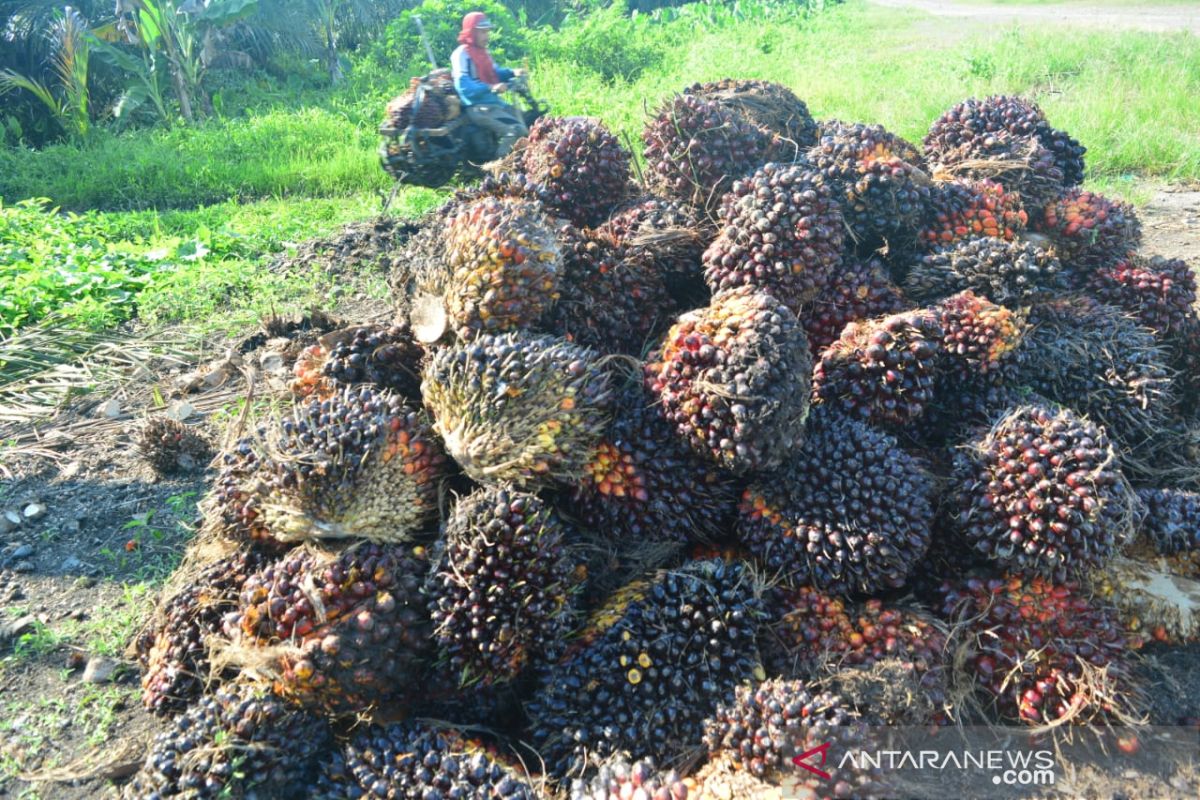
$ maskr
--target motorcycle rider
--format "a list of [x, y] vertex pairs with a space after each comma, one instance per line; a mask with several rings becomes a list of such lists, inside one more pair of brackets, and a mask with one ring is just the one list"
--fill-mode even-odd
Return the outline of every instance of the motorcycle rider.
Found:
[[507, 82], [517, 75], [518, 71], [495, 65], [487, 48], [492, 25], [483, 12], [475, 11], [464, 16], [458, 39], [460, 45], [451, 55], [451, 66], [455, 89], [461, 100], [466, 114], [470, 121], [495, 133], [497, 140], [496, 159], [508, 154], [517, 139], [528, 134], [521, 112], [501, 99], [500, 95], [508, 90]]

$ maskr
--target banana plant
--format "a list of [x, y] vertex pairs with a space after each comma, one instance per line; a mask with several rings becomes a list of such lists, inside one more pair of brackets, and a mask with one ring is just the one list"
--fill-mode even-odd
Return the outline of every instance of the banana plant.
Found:
[[161, 62], [157, 51], [140, 48], [139, 57], [96, 36], [90, 44], [98, 56], [127, 75], [132, 83], [124, 89], [114, 104], [112, 111], [114, 117], [119, 121], [127, 120], [138, 108], [150, 103], [161, 120], [170, 123], [171, 117], [167, 109]]
[[25, 90], [44, 104], [65, 132], [78, 138], [85, 138], [90, 131], [91, 121], [90, 96], [88, 85], [90, 49], [87, 21], [72, 6], [65, 6], [62, 13], [50, 27], [46, 34], [52, 44], [51, 63], [55, 86], [51, 87], [44, 82], [10, 69], [0, 71], [0, 95], [12, 91]]

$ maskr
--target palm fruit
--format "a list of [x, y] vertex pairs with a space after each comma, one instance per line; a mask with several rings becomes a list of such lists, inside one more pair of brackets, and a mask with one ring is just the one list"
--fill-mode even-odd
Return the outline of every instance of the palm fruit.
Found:
[[919, 168], [922, 162], [920, 154], [912, 145], [878, 125], [850, 124], [831, 121], [822, 124], [820, 140], [804, 157], [815, 173], [813, 181], [830, 186], [834, 199], [840, 203], [847, 228], [854, 243], [865, 247], [905, 236], [916, 229], [924, 209], [928, 180]]
[[392, 390], [410, 402], [420, 402], [420, 365], [425, 350], [415, 341], [408, 324], [390, 326], [370, 325], [354, 327], [322, 337], [321, 341], [302, 352], [294, 365], [293, 393], [303, 397], [314, 395], [321, 398], [329, 397], [341, 387], [370, 382], [379, 388]]
[[943, 331], [941, 346], [944, 362], [943, 378], [951, 391], [962, 389], [963, 385], [984, 383], [999, 386], [1010, 382], [1020, 356], [1020, 349], [1026, 330], [1025, 315], [992, 303], [968, 290], [941, 301], [934, 309]]
[[203, 467], [211, 456], [211, 447], [208, 441], [193, 428], [177, 420], [158, 415], [147, 420], [136, 430], [136, 443], [139, 453], [157, 473], [166, 474], [182, 470], [187, 471]]
[[884, 316], [908, 309], [910, 305], [899, 288], [892, 282], [882, 261], [877, 258], [861, 259], [847, 257], [842, 268], [835, 271], [816, 297], [800, 311], [799, 317], [806, 331], [813, 355], [818, 356], [830, 345], [838, 339], [849, 323]]
[[921, 462], [903, 451], [893, 437], [851, 418], [823, 411], [815, 415], [803, 447], [794, 452], [782, 470], [752, 483], [744, 492], [738, 509], [737, 538], [785, 584], [793, 587], [808, 584], [831, 593], [872, 592], [903, 585], [912, 567], [922, 558], [929, 544], [933, 519], [932, 485]]
[[386, 725], [367, 725], [321, 765], [321, 772], [309, 796], [314, 800], [359, 800], [363, 798], [430, 800], [437, 798], [467, 798], [483, 800], [538, 800], [541, 796], [522, 769], [510, 765], [495, 749], [480, 741], [469, 739], [455, 730], [414, 721]]
[[1019, 194], [994, 181], [961, 179], [933, 184], [925, 199], [925, 205], [917, 239], [918, 244], [923, 250], [949, 246], [964, 239], [980, 236], [998, 238], [1011, 241], [1026, 228], [1028, 217]]
[[338, 713], [361, 710], [400, 690], [419, 671], [430, 633], [421, 587], [430, 562], [423, 548], [364, 544], [348, 548], [335, 557], [300, 548], [252, 576], [243, 585], [237, 611], [226, 616], [226, 629], [252, 651], [260, 647], [271, 660], [275, 693], [301, 704]]
[[594, 227], [602, 223], [617, 204], [627, 197], [631, 185], [630, 154], [598, 120], [580, 117], [559, 118], [543, 116], [534, 123], [523, 145], [520, 156], [522, 171], [545, 189], [542, 199], [550, 210], [580, 226]]
[[[1107, 711], [1123, 711], [1128, 698], [1129, 671], [1123, 655], [1131, 643], [1110, 607], [1087, 601], [1074, 583], [1053, 583], [1041, 577], [994, 579], [971, 578], [958, 583], [947, 582], [940, 588], [941, 614], [951, 622], [964, 624], [972, 647], [967, 658], [970, 672], [981, 689], [991, 697], [999, 716], [1037, 725], [1071, 720], [1082, 723]], [[1107, 686], [1099, 685], [1096, 670], [1106, 670]]]
[[592, 351], [549, 336], [510, 334], [498, 336], [480, 336], [475, 342], [439, 350], [426, 365], [422, 390], [427, 405], [434, 413], [436, 430], [444, 439], [447, 451], [471, 478], [486, 484], [511, 483], [521, 488], [558, 481], [571, 482], [583, 474], [608, 423], [609, 377]]
[[527, 708], [530, 720], [529, 738], [551, 774], [559, 776], [580, 772], [591, 759], [601, 763], [619, 753], [635, 759], [651, 757], [660, 764], [670, 764], [702, 747], [703, 721], [737, 684], [761, 672], [755, 638], [763, 610], [753, 575], [742, 565], [706, 559], [625, 586], [594, 612], [565, 658], [545, 673]]
[[283, 420], [271, 460], [276, 468], [266, 476], [260, 468], [254, 491], [260, 494], [261, 522], [272, 537], [283, 542], [330, 538], [360, 538], [375, 541], [404, 541], [420, 530], [438, 514], [438, 491], [450, 468], [425, 414], [409, 407], [394, 395], [363, 385], [343, 389], [327, 400], [310, 400], [294, 408], [294, 418]]
[[205, 517], [212, 522], [216, 531], [233, 540], [253, 542], [257, 547], [273, 551], [286, 550], [286, 545], [272, 536], [265, 523], [262, 510], [266, 487], [275, 479], [275, 462], [265, 454], [265, 444], [268, 434], [267, 426], [259, 425], [253, 434], [240, 439], [221, 456], [221, 468], [211, 490], [201, 504]]
[[783, 84], [759, 80], [722, 79], [714, 82], [692, 84], [683, 93], [712, 101], [776, 135], [776, 145], [771, 157], [781, 161], [792, 161], [817, 142], [818, 128], [805, 103]]
[[571, 497], [570, 510], [589, 528], [619, 542], [629, 543], [663, 539], [680, 542], [714, 539], [728, 530], [736, 503], [736, 492], [728, 475], [691, 451], [674, 433], [672, 426], [654, 409], [652, 400], [636, 385], [622, 396], [612, 423]]
[[566, 547], [564, 525], [538, 497], [503, 489], [482, 489], [459, 500], [445, 527], [444, 540], [426, 587], [437, 647], [463, 685], [511, 682], [531, 663], [560, 656], [560, 647], [573, 622], [573, 595], [579, 582], [574, 561]]
[[992, 96], [982, 100], [971, 98], [951, 108], [934, 122], [924, 140], [925, 155], [932, 161], [948, 166], [978, 164], [978, 169], [987, 171], [1008, 188], [1020, 191], [1030, 208], [1039, 207], [1059, 188], [1078, 185], [1083, 180], [1085, 148], [1064, 132], [1051, 127], [1039, 106], [1022, 98], [1009, 96]]
[[[789, 783], [797, 778], [793, 758], [807, 754], [815, 747], [831, 743], [837, 746], [836, 752], [846, 752], [847, 748], [862, 744], [865, 731], [841, 698], [828, 693], [813, 692], [802, 681], [772, 679], [759, 683], [739, 686], [734, 697], [720, 704], [705, 726], [705, 741], [712, 756], [726, 755], [732, 759], [733, 766], [761, 779], [781, 779]], [[835, 785], [820, 784], [818, 789], [828, 792], [826, 796], [865, 798], [873, 796], [870, 770], [857, 770], [852, 764], [849, 769], [839, 769]], [[788, 786], [788, 796], [799, 796], [795, 786]]]
[[122, 796], [131, 800], [170, 798], [201, 800], [221, 798], [290, 797], [304, 796], [321, 754], [331, 741], [327, 723], [308, 712], [291, 709], [268, 693], [250, 686], [233, 686], [203, 698], [173, 722], [170, 728], [155, 737], [141, 769], [124, 789]]
[[653, 257], [658, 268], [669, 279], [702, 276], [700, 261], [712, 232], [692, 207], [677, 201], [646, 195], [634, 199], [619, 207], [598, 229], [599, 233], [612, 237], [618, 246], [648, 250]]
[[936, 300], [963, 290], [969, 290], [996, 303], [1008, 305], [1024, 305], [1062, 286], [1062, 266], [1052, 251], [1045, 250], [1027, 242], [1009, 242], [995, 237], [976, 237], [963, 240], [925, 255], [913, 264], [905, 281], [905, 290], [913, 298], [924, 301]]
[[654, 259], [647, 252], [620, 246], [607, 234], [565, 225], [558, 230], [564, 257], [561, 297], [542, 321], [548, 331], [563, 336], [572, 342], [606, 353], [642, 354], [648, 339], [657, 326], [672, 313], [672, 301]]
[[266, 566], [268, 558], [259, 550], [243, 547], [227, 557], [216, 560], [188, 582], [182, 589], [161, 603], [153, 623], [134, 641], [139, 663], [144, 671], [141, 682], [143, 706], [156, 716], [177, 712], [202, 694], [210, 675], [207, 637], [221, 634], [225, 614], [237, 607], [238, 596], [248, 576]]
[[1130, 450], [1162, 428], [1176, 400], [1168, 354], [1151, 333], [1119, 310], [1085, 297], [1069, 297], [1033, 307], [1028, 318], [1030, 324], [1019, 365], [1018, 380], [1051, 400], [1069, 406], [1099, 424], [1123, 450]]
[[497, 333], [526, 327], [536, 322], [558, 298], [562, 266], [562, 257], [552, 224], [538, 202], [514, 198], [483, 197], [462, 207], [458, 213], [445, 222], [445, 259], [449, 273], [444, 295], [447, 317], [459, 337], [468, 339], [481, 333]]
[[815, 296], [841, 262], [841, 251], [844, 234], [842, 217], [836, 198], [829, 188], [814, 182], [814, 176], [802, 167], [791, 167], [774, 163], [765, 165], [748, 178], [734, 182], [731, 190], [721, 202], [719, 235], [703, 254], [705, 279], [713, 293], [744, 285], [771, 293], [796, 314], [802, 304]]
[[1112, 446], [1105, 430], [1066, 409], [1031, 404], [1012, 411], [955, 455], [953, 506], [961, 533], [980, 554], [1020, 573], [1050, 576], [1058, 580], [1077, 575], [1113, 556], [1126, 537], [1133, 500], [1116, 465]]
[[577, 778], [573, 780], [570, 789], [570, 800], [666, 800], [687, 800], [689, 795], [688, 786], [675, 771], [664, 772], [656, 769], [652, 759], [644, 759], [631, 764], [621, 757], [600, 767], [589, 780]]
[[858, 418], [882, 424], [905, 425], [919, 417], [931, 399], [941, 353], [940, 344], [943, 333], [935, 315], [929, 311], [899, 312], [887, 317], [851, 323], [845, 327], [839, 339], [822, 351], [813, 373], [813, 396], [815, 402], [838, 409]]
[[1164, 341], [1170, 341], [1174, 334], [1186, 331], [1196, 317], [1193, 308], [1197, 299], [1196, 276], [1183, 260], [1155, 256], [1148, 258], [1131, 253], [1112, 266], [1097, 268], [1088, 277], [1085, 288], [1088, 294], [1102, 303], [1119, 308], [1136, 317], [1141, 325], [1152, 330]]
[[1136, 492], [1146, 511], [1139, 525], [1140, 533], [1151, 543], [1156, 553], [1166, 556], [1172, 556], [1182, 552], [1200, 549], [1200, 493], [1174, 489], [1144, 489]]
[[[1200, 583], [1195, 580], [1195, 570], [1190, 578], [1175, 571], [1174, 558], [1154, 559], [1116, 557], [1101, 569], [1093, 570], [1087, 577], [1087, 589], [1090, 596], [1114, 608], [1131, 641], [1151, 641], [1169, 644], [1182, 644], [1194, 641], [1200, 631]], [[1196, 551], [1184, 551], [1189, 556]]]
[[715, 295], [710, 306], [682, 315], [666, 335], [660, 348], [650, 356], [645, 368], [645, 383], [667, 419], [695, 451], [737, 474], [777, 467], [802, 437], [809, 404], [808, 398], [811, 357], [803, 329], [786, 306], [769, 294], [741, 287]]
[[1081, 281], [1097, 268], [1115, 265], [1137, 248], [1141, 240], [1141, 227], [1131, 205], [1079, 189], [1072, 189], [1045, 206], [1041, 213], [1034, 216], [1030, 224], [1035, 230], [1046, 235], [1065, 266]]
[[768, 160], [774, 145], [774, 137], [767, 131], [716, 103], [688, 95], [678, 95], [664, 103], [643, 130], [644, 154], [650, 184], [658, 193], [704, 209], [713, 209], [734, 180], [750, 173]]

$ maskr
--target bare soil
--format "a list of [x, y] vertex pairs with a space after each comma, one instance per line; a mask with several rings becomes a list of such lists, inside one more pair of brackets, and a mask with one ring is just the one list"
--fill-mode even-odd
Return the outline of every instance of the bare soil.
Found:
[[[149, 364], [121, 388], [124, 413], [115, 420], [97, 414], [106, 397], [88, 397], [43, 426], [0, 428], [0, 440], [14, 442], [0, 466], [0, 515], [42, 503], [46, 513], [0, 534], [0, 796], [76, 799], [115, 796], [112, 780], [127, 776], [138, 764], [146, 744], [165, 724], [145, 713], [140, 704], [137, 667], [125, 649], [154, 600], [155, 590], [179, 559], [194, 530], [196, 507], [213, 475], [212, 468], [163, 477], [155, 473], [137, 454], [132, 438], [140, 419], [161, 403], [188, 402], [195, 410], [186, 420], [218, 443], [235, 432], [251, 382], [259, 393], [286, 385], [291, 358], [332, 322], [315, 317], [207, 348], [215, 357], [191, 366]], [[1147, 649], [1145, 684], [1152, 702], [1151, 722], [1168, 726], [1200, 718], [1200, 647]], [[1200, 191], [1160, 190], [1141, 213], [1148, 251], [1200, 261]], [[1165, 777], [1090, 767], [1079, 770], [1062, 796], [1112, 799], [1200, 797], [1200, 780], [1192, 764], [1180, 764], [1177, 774]], [[335, 240], [313, 244], [307, 257], [338, 259], [343, 269], [378, 269], [379, 241], [388, 237], [369, 223], [347, 231], [362, 258], [356, 259]], [[83, 680], [84, 666], [95, 656], [115, 656], [122, 663], [111, 681], [94, 685]], [[360, 305], [340, 311], [357, 320], [388, 317], [386, 303]], [[8, 628], [19, 618], [27, 623], [15, 636]]]
[[1158, 32], [1184, 32], [1200, 33], [1200, 6], [1189, 4], [1156, 6], [1136, 4], [1127, 7], [1112, 5], [1094, 5], [1086, 2], [1045, 5], [997, 5], [955, 2], [951, 0], [870, 0], [874, 5], [917, 10], [939, 17], [952, 18], [989, 26], [1025, 23], [1032, 25], [1068, 25], [1101, 29]]

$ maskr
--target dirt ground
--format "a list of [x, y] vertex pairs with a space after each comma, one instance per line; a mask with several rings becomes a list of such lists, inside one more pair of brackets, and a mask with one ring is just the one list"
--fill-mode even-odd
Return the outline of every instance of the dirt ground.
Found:
[[964, 20], [983, 25], [1005, 25], [1021, 23], [1037, 26], [1043, 25], [1064, 24], [1108, 30], [1137, 30], [1151, 32], [1185, 32], [1200, 33], [1200, 7], [1196, 4], [1165, 5], [1161, 6], [1135, 4], [1125, 7], [1118, 5], [1092, 5], [1085, 0], [1051, 6], [967, 3], [950, 0], [868, 0], [875, 5], [894, 8], [908, 8], [940, 17]]
[[[0, 797], [80, 799], [113, 795], [110, 779], [124, 777], [138, 765], [147, 740], [164, 725], [141, 710], [137, 666], [125, 649], [154, 600], [156, 588], [172, 569], [193, 532], [200, 500], [213, 473], [202, 470], [159, 477], [137, 454], [132, 434], [149, 409], [159, 404], [176, 412], [186, 402], [186, 421], [218, 443], [238, 425], [251, 374], [258, 387], [287, 383], [287, 358], [331, 323], [316, 319], [314, 324], [280, 325], [238, 341], [209, 343], [203, 364], [145, 363], [120, 390], [120, 412], [114, 419], [104, 415], [106, 396], [89, 396], [46, 426], [0, 426], [0, 440], [12, 443], [0, 464], [0, 725]], [[1176, 726], [1182, 718], [1200, 719], [1200, 648], [1147, 650], [1146, 681], [1154, 701], [1152, 722]], [[1200, 191], [1159, 190], [1141, 213], [1148, 251], [1200, 261]], [[1092, 767], [1082, 769], [1053, 797], [1136, 798], [1200, 797], [1200, 775], [1186, 763], [1170, 778]], [[381, 230], [368, 222], [347, 231], [363, 268], [378, 269], [378, 248], [370, 244]], [[354, 321], [388, 316], [386, 303], [360, 304], [351, 309], [338, 309]], [[303, 251], [306, 258], [344, 257], [337, 241], [326, 241]], [[5, 511], [20, 523], [5, 522]]]

